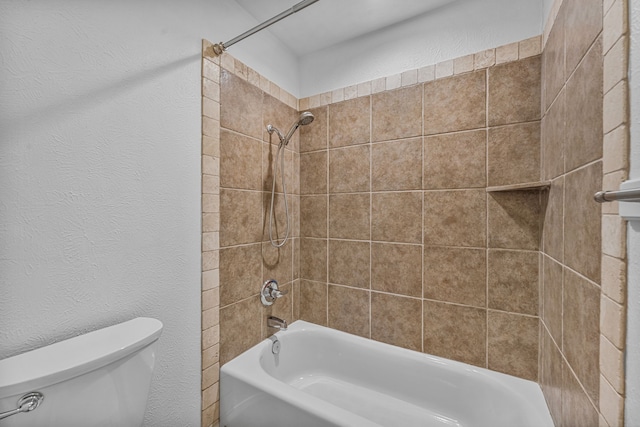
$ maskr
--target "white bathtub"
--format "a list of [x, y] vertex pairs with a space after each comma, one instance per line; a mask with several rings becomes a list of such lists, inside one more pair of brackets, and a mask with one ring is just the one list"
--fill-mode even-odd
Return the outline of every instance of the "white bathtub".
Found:
[[324, 427], [329, 426], [358, 427], [388, 426], [393, 427], [429, 426], [544, 427], [554, 427], [540, 388], [536, 383], [469, 365], [381, 343], [302, 321], [295, 321], [287, 330], [275, 334], [281, 345], [280, 354], [272, 354], [273, 337], [263, 341], [223, 366], [221, 370], [221, 427]]

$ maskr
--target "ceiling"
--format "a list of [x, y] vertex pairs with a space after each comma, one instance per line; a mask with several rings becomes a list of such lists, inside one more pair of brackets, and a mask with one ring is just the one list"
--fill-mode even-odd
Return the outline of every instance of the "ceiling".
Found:
[[[458, 0], [321, 0], [304, 9], [272, 25], [268, 30], [299, 57], [376, 31], [429, 12]], [[265, 21], [296, 5], [300, 0], [236, 0], [236, 2], [259, 22]], [[239, 29], [238, 35], [249, 29]]]

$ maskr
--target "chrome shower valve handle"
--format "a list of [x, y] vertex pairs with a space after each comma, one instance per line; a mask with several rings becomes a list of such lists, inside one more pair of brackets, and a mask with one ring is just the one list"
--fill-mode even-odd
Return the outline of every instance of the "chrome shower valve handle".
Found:
[[288, 293], [288, 291], [279, 289], [277, 281], [273, 279], [269, 279], [262, 286], [260, 294], [262, 304], [266, 306], [272, 305], [275, 301], [277, 299], [282, 297]]

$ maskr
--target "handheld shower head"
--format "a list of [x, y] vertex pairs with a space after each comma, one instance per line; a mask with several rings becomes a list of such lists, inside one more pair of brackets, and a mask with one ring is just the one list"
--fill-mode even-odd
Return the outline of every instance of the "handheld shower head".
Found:
[[314, 119], [313, 113], [307, 111], [302, 113], [299, 117], [297, 121], [293, 124], [286, 136], [283, 136], [281, 132], [275, 127], [271, 124], [267, 125], [267, 131], [271, 134], [274, 132], [276, 132], [280, 140], [281, 144], [288, 145], [290, 139], [296, 131], [298, 127], [310, 124]]
[[301, 125], [307, 125], [314, 121], [315, 116], [312, 113], [307, 111], [302, 113], [301, 114], [299, 118], [298, 123]]
[[307, 111], [302, 113], [301, 114], [296, 122], [294, 123], [284, 139], [285, 145], [288, 144], [289, 140], [293, 135], [298, 128], [298, 127], [310, 124], [315, 118], [312, 113]]

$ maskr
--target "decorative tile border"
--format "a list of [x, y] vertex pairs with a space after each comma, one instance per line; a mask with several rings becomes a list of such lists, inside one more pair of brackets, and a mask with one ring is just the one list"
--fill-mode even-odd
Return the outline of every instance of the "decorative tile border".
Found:
[[342, 101], [422, 83], [461, 74], [541, 54], [542, 50], [542, 36], [536, 36], [528, 39], [491, 49], [416, 69], [362, 83], [357, 84], [304, 98], [299, 100], [299, 110], [305, 110], [319, 107]]
[[[625, 374], [624, 367], [624, 356], [626, 332], [626, 222], [618, 216], [618, 202], [602, 204], [602, 257], [600, 321], [600, 387], [599, 398], [600, 426], [608, 426], [612, 427], [624, 425]], [[627, 179], [629, 166], [629, 151], [628, 70], [629, 45], [628, 0], [603, 0], [603, 57], [604, 62], [603, 85], [603, 190], [617, 190], [621, 182]]]
[[202, 166], [202, 274], [201, 278], [202, 294], [202, 316], [201, 320], [202, 332], [201, 342], [202, 356], [202, 381], [201, 422], [203, 427], [219, 426], [219, 358], [220, 336], [219, 311], [220, 302], [219, 293], [219, 266], [220, 194], [220, 59], [212, 54], [212, 44], [203, 39], [202, 56]]

